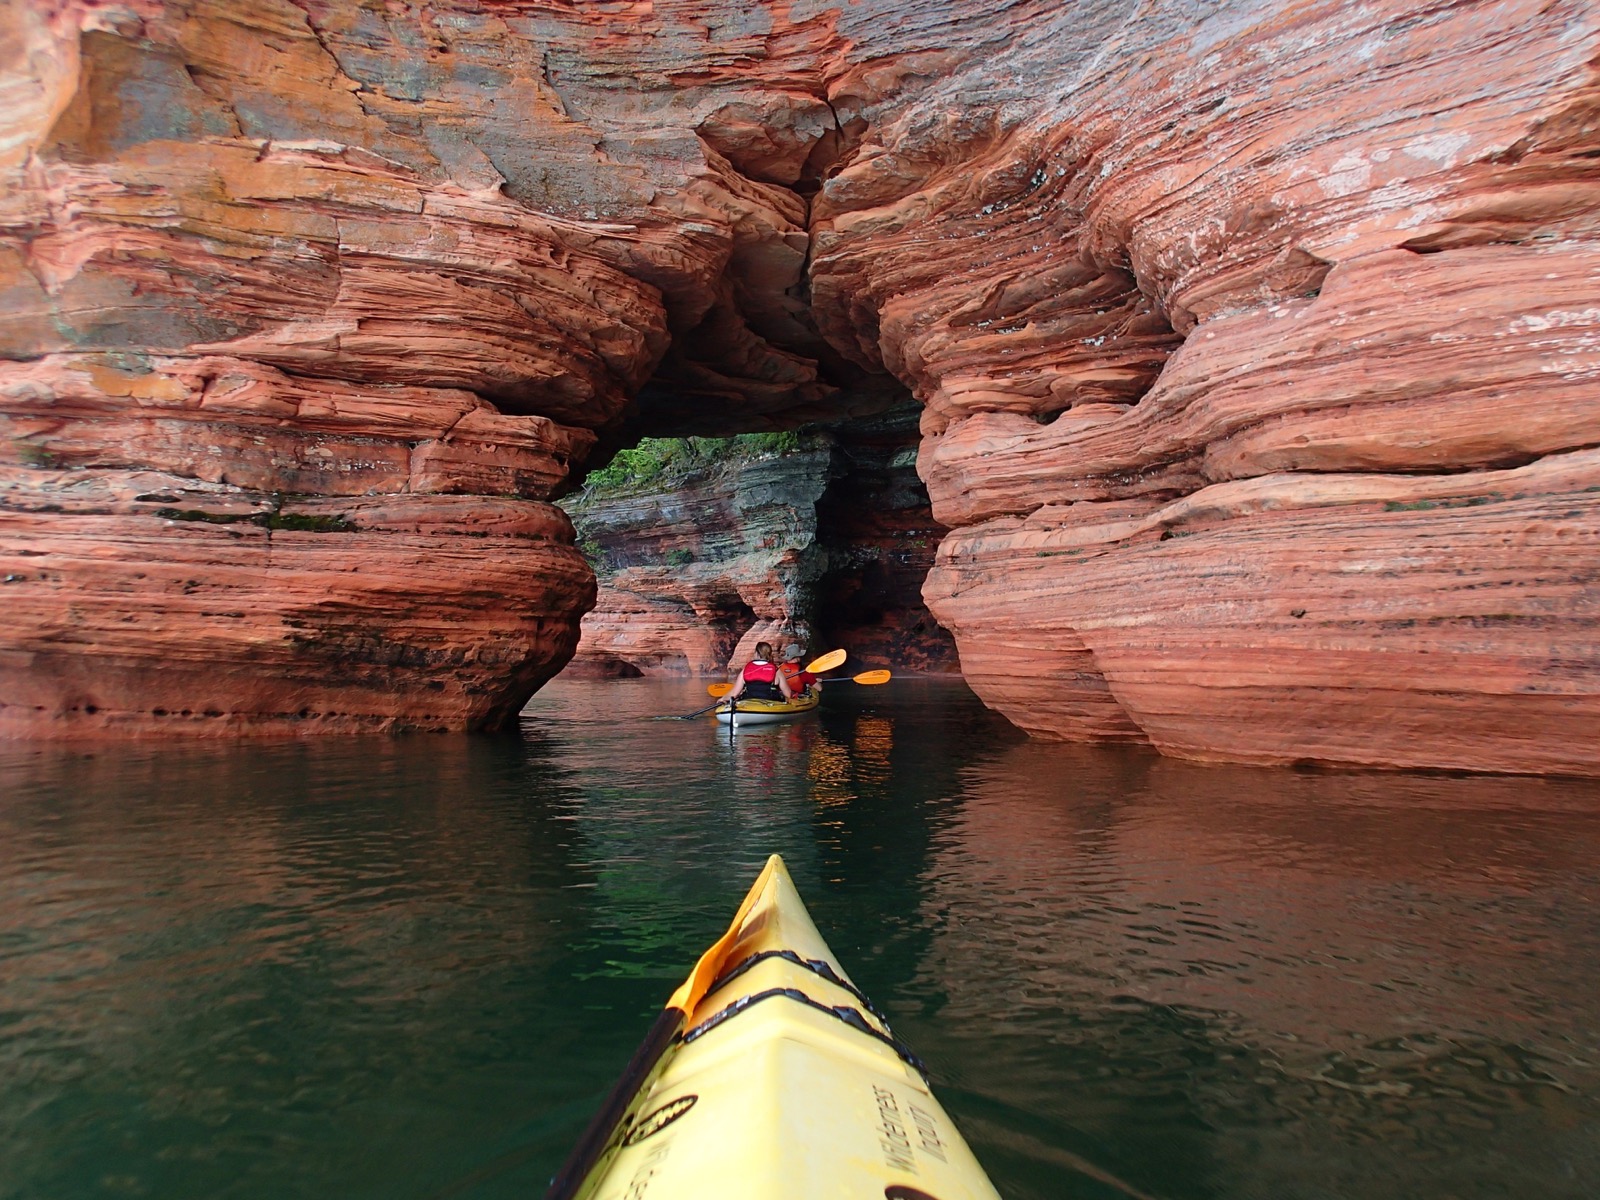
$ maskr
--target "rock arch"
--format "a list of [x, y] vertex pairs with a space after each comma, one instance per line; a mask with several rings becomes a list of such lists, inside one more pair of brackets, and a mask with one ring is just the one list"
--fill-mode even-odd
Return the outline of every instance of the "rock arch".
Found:
[[871, 410], [908, 388], [923, 406], [921, 472], [948, 535], [924, 590], [981, 696], [1042, 736], [1143, 740], [1185, 757], [1594, 773], [1600, 688], [1600, 410], [1596, 396], [1596, 16], [1587, 5], [1114, 4], [720, 3], [369, 5], [353, 0], [98, 3], [10, 0], [4, 15], [0, 235], [0, 460], [0, 726], [12, 733], [179, 727], [186, 731], [502, 726], [570, 653], [594, 584], [552, 499], [596, 453], [645, 433], [734, 433]]

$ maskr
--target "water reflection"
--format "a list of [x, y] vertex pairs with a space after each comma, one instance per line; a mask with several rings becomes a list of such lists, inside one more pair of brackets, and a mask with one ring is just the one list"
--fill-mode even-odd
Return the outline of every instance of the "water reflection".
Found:
[[784, 853], [833, 947], [934, 1067], [941, 1092], [1009, 1200], [1141, 1194], [1164, 1197], [1578, 1197], [1600, 1193], [1600, 1018], [1593, 998], [1600, 959], [1600, 787], [1573, 781], [1322, 775], [1185, 765], [1146, 754], [1026, 743], [948, 683], [837, 690], [817, 719], [743, 730], [659, 718], [706, 702], [691, 684], [558, 684], [537, 699], [519, 739], [430, 738], [225, 747], [0, 748], [0, 1129], [6, 1130], [0, 1196], [525, 1196], [536, 1194], [665, 995], [716, 932], [768, 852]]
[[[1581, 1195], [1591, 1192], [1600, 1140], [1595, 983], [1600, 934], [1594, 913], [1599, 833], [1591, 784], [1403, 776], [1313, 776], [1235, 768], [1199, 768], [1145, 755], [1027, 744], [965, 772], [961, 815], [934, 855], [927, 919], [944, 923], [908, 996], [927, 998], [902, 1021], [907, 1037], [964, 1066], [962, 1083], [985, 1135], [1027, 1157], [1047, 1145], [1067, 1146], [1158, 1195]], [[1044, 1175], [1029, 1176], [1017, 1195], [1057, 1195]], [[933, 999], [939, 1020], [916, 1027]]]

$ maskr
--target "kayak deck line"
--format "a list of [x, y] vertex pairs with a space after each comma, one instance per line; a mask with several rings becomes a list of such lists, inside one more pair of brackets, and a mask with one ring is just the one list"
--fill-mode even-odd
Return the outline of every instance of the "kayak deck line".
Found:
[[739, 1015], [756, 1004], [769, 999], [785, 998], [800, 1002], [836, 1018], [861, 1033], [881, 1041], [893, 1049], [900, 1058], [926, 1078], [927, 1070], [922, 1061], [889, 1031], [877, 1029], [868, 1023], [860, 1011], [848, 1005], [826, 1005], [798, 989], [789, 987], [770, 989], [744, 996], [696, 1026], [680, 1035], [678, 1041], [684, 1045], [693, 1042], [731, 1018]]
[[781, 958], [804, 968], [848, 992], [866, 1009], [881, 1021], [887, 1022], [887, 1017], [873, 1005], [871, 1000], [851, 983], [839, 976], [824, 959], [803, 959], [791, 949], [774, 949], [760, 952], [751, 956], [716, 980], [707, 990], [708, 996], [742, 975], [757, 964], [769, 958]]
[[706, 951], [673, 996], [552, 1185], [545, 1200], [685, 1200], [738, 1195], [743, 1200], [813, 1200], [827, 1196], [879, 1200], [998, 1200], [998, 1195], [928, 1086], [925, 1069], [838, 963], [812, 922], [779, 856], [773, 855], [725, 933]]

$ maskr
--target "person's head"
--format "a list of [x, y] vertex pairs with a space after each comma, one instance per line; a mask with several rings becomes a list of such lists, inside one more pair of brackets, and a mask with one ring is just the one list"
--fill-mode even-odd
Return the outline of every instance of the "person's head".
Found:
[[803, 654], [802, 648], [797, 644], [790, 644], [785, 647], [784, 652], [784, 657], [785, 661], [796, 661], [800, 660]]
[[771, 661], [773, 658], [773, 649], [770, 643], [763, 641], [757, 644], [755, 648], [755, 658], [762, 660]]

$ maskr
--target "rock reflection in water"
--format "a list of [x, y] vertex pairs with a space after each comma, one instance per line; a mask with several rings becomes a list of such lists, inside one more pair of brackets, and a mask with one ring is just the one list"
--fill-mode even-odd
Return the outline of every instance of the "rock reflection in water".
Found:
[[833, 688], [818, 717], [730, 733], [710, 720], [657, 720], [707, 702], [689, 682], [558, 683], [534, 701], [520, 737], [380, 739], [224, 747], [0, 748], [0, 1125], [9, 1137], [0, 1182], [3, 1200], [77, 1195], [495, 1197], [536, 1195], [687, 965], [719, 930], [767, 853], [785, 854], [820, 927], [850, 971], [933, 1066], [936, 1086], [1008, 1200], [1147, 1195], [1169, 1200], [1245, 1197], [1452, 1200], [1600, 1195], [1600, 784], [1569, 781], [1328, 774], [1194, 766], [1145, 752], [1025, 743], [954, 683]]
[[[1014, 746], [963, 772], [961, 814], [935, 846], [923, 910], [937, 930], [917, 980], [902, 991], [904, 1034], [964, 1066], [962, 1085], [981, 1134], [1020, 1155], [1045, 1158], [1050, 1145], [1072, 1147], [1159, 1195], [1387, 1196], [1588, 1195], [1600, 1177], [1600, 1014], [1594, 1001], [1600, 944], [1596, 912], [1600, 838], [1592, 785], [1499, 778], [1339, 775], [1197, 767], [1147, 755], [1030, 744]], [[1042, 1180], [1020, 1194], [1052, 1195]]]

